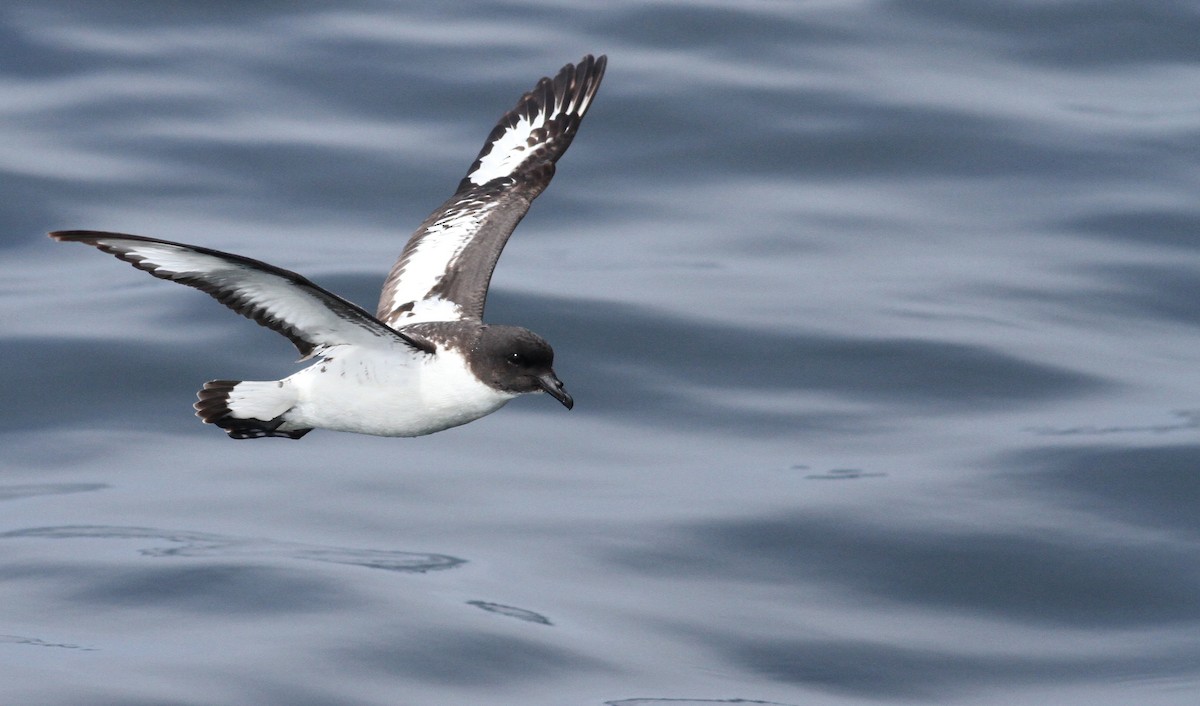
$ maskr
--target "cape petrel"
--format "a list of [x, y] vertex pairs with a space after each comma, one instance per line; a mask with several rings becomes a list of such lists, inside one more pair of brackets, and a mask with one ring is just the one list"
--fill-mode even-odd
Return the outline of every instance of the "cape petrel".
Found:
[[237, 439], [271, 437], [299, 438], [314, 428], [387, 436], [419, 436], [461, 425], [494, 412], [520, 394], [546, 391], [570, 410], [574, 402], [552, 368], [554, 351], [543, 338], [523, 327], [486, 324], [482, 320], [490, 278], [505, 243], [534, 200], [550, 183], [557, 161], [568, 148], [602, 80], [607, 58], [586, 56], [576, 65], [566, 64], [554, 78], [544, 77], [501, 118], [454, 194], [416, 229], [387, 277], [375, 316], [295, 273], [250, 258], [201, 247], [127, 234], [76, 230], [51, 232], [52, 239], [89, 244], [153, 275], [204, 291], [232, 310], [288, 338], [311, 365], [279, 381], [211, 380], [198, 392], [197, 415]]

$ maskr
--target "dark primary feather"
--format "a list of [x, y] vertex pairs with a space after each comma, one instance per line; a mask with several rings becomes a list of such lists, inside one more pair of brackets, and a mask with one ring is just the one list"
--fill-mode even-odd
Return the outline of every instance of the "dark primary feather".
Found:
[[507, 132], [516, 128], [521, 121], [531, 122], [546, 108], [558, 107], [558, 114], [529, 141], [529, 147], [538, 146], [523, 157], [522, 169], [541, 163], [557, 161], [571, 144], [581, 121], [597, 91], [606, 68], [606, 56], [601, 55], [598, 59], [586, 54], [577, 65], [566, 64], [554, 78], [544, 77], [529, 91], [522, 96], [515, 107], [502, 116], [487, 138], [479, 154], [458, 187], [457, 194], [482, 183], [471, 179], [492, 152], [499, 139]]

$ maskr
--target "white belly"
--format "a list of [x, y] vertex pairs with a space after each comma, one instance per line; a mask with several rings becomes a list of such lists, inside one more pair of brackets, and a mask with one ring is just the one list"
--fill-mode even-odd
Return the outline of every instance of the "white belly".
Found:
[[386, 436], [419, 436], [467, 423], [496, 411], [517, 395], [496, 390], [480, 383], [467, 368], [461, 357], [451, 352], [442, 352], [433, 356], [389, 355], [386, 351], [347, 348], [331, 352], [330, 359], [321, 361], [284, 380], [285, 385], [295, 386], [298, 402], [284, 417], [287, 427], [310, 427]]

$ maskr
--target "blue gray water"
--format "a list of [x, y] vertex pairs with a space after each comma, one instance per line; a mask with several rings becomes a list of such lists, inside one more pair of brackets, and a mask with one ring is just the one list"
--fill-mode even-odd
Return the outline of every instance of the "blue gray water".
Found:
[[[0, 510], [0, 703], [60, 705], [365, 705], [697, 706], [701, 704], [1196, 704], [1200, 699], [1200, 18], [1195, 2], [954, 0], [786, 2], [453, 2], [78, 2], [38, 0], [0, 8]], [[138, 233], [225, 249], [294, 269], [369, 307], [406, 234], [455, 187], [497, 117], [539, 77], [588, 52], [609, 54], [608, 77], [557, 177], [513, 238], [497, 270], [488, 318], [533, 327], [556, 345], [559, 372], [578, 401], [572, 413], [546, 397], [522, 399], [478, 423], [421, 439], [380, 439], [317, 431], [302, 440], [233, 441], [192, 417], [193, 392], [208, 378], [276, 378], [294, 370], [292, 346], [195, 292], [153, 279], [88, 248], [51, 243], [44, 231], [79, 227]]]

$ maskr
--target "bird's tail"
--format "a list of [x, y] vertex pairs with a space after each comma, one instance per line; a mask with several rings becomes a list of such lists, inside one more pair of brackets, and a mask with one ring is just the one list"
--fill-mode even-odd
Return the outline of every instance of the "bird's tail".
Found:
[[312, 428], [281, 430], [284, 415], [297, 401], [294, 389], [280, 381], [249, 381], [215, 380], [206, 383], [197, 394], [198, 402], [194, 404], [197, 416], [207, 423], [214, 424], [224, 429], [231, 438], [238, 439], [272, 437], [283, 437], [299, 439]]

